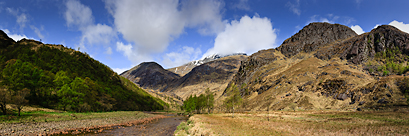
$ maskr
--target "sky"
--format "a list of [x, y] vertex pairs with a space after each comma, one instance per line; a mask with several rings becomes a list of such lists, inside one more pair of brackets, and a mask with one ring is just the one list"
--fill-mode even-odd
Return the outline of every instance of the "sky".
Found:
[[392, 25], [405, 32], [409, 33], [409, 0], [395, 0], [391, 1], [379, 0], [251, 0], [0, 0], [0, 29], [7, 33], [10, 37], [17, 41], [23, 38], [33, 39], [50, 44], [60, 44], [86, 53], [95, 59], [105, 64], [118, 73], [125, 71], [143, 62], [155, 61], [165, 68], [172, 68], [214, 54], [246, 53], [250, 55], [260, 50], [278, 47], [283, 41], [296, 33], [311, 22], [324, 22], [341, 24], [350, 27], [358, 34], [368, 32], [380, 25]]

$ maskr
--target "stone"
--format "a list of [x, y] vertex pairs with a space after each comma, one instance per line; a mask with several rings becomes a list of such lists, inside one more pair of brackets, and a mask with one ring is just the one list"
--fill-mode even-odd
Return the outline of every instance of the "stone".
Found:
[[387, 97], [391, 97], [391, 96], [388, 92], [386, 95]]
[[361, 105], [365, 104], [365, 101], [361, 101], [360, 103], [359, 101], [359, 105]]
[[362, 111], [362, 109], [361, 108], [357, 108], [357, 111]]

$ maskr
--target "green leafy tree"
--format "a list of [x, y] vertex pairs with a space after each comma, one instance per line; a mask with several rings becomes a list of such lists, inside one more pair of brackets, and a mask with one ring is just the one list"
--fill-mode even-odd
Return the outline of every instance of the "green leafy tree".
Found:
[[210, 91], [208, 87], [205, 92], [206, 96], [205, 99], [206, 97], [206, 103], [205, 108], [207, 108], [208, 112], [209, 115], [212, 108], [213, 110], [214, 104], [214, 94], [211, 92]]
[[240, 92], [236, 85], [232, 84], [228, 89], [229, 91], [230, 89], [229, 96], [224, 102], [224, 104], [227, 109], [231, 109], [232, 113], [232, 117], [234, 117], [234, 113], [235, 109], [237, 109], [242, 103], [242, 98], [240, 94]]

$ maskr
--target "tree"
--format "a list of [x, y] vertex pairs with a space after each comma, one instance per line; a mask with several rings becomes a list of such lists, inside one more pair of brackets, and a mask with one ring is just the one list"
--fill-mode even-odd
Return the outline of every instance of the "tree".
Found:
[[28, 102], [25, 97], [29, 94], [30, 90], [26, 88], [23, 89], [18, 91], [17, 90], [14, 96], [12, 98], [13, 102], [15, 105], [14, 107], [18, 109], [18, 116], [20, 116], [21, 111], [24, 105], [26, 105]]
[[232, 117], [234, 117], [234, 112], [235, 108], [240, 106], [242, 102], [242, 98], [240, 94], [240, 92], [236, 85], [232, 84], [228, 89], [228, 92], [230, 89], [229, 96], [225, 101], [224, 103], [227, 109], [230, 109], [231, 107], [232, 113]]
[[0, 87], [0, 108], [2, 111], [4, 116], [5, 115], [7, 114], [6, 104], [10, 102], [11, 95], [9, 90], [8, 89], [4, 87]]
[[54, 80], [52, 81], [58, 86], [56, 87], [60, 88], [66, 84], [72, 83], [71, 82], [71, 80], [67, 75], [65, 71], [58, 71], [56, 75]]
[[206, 103], [205, 107], [208, 109], [208, 113], [209, 115], [212, 108], [213, 110], [214, 104], [214, 94], [211, 92], [210, 91], [208, 87], [205, 92], [206, 96]]

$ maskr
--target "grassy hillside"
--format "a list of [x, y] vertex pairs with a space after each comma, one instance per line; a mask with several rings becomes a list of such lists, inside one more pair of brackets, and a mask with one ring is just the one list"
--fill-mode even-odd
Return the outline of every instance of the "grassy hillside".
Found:
[[[38, 105], [43, 107], [81, 112], [86, 111], [100, 111], [123, 110], [160, 110], [164, 108], [165, 104], [164, 102], [151, 96], [136, 86], [126, 79], [121, 77], [114, 72], [107, 66], [93, 59], [87, 54], [59, 45], [44, 44], [40, 42], [32, 40], [23, 40], [16, 42], [8, 40], [6, 35], [2, 35], [0, 42], [2, 46], [0, 48], [0, 79], [1, 83], [0, 88], [0, 95], [4, 95], [4, 102], [11, 103], [17, 103], [17, 96], [24, 96], [30, 105]], [[13, 43], [10, 45], [3, 45], [3, 43]], [[27, 104], [24, 101], [23, 100], [21, 104]]]

